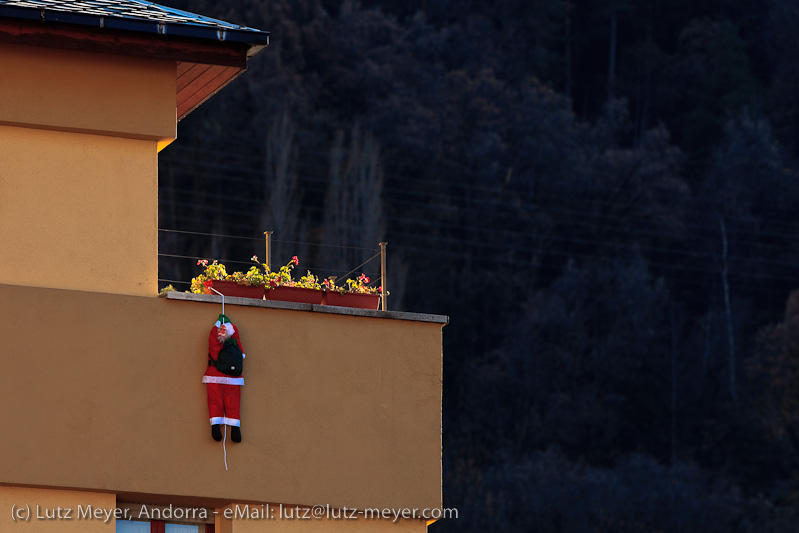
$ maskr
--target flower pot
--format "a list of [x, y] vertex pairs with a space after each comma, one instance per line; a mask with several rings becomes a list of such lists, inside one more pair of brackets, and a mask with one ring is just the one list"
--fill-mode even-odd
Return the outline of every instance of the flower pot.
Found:
[[325, 291], [326, 304], [333, 306], [351, 307], [356, 308], [378, 310], [380, 294], [356, 293], [345, 292], [341, 293], [337, 291]]
[[239, 297], [259, 299], [263, 299], [264, 293], [264, 286], [254, 286], [240, 285], [233, 281], [217, 280], [209, 280], [207, 285], [204, 290], [205, 294], [209, 294], [213, 295], [217, 294], [209, 286], [225, 296]]
[[300, 303], [321, 304], [323, 299], [324, 293], [320, 290], [311, 289], [299, 287], [283, 286], [270, 288], [265, 291], [265, 299], [275, 301], [283, 301]]

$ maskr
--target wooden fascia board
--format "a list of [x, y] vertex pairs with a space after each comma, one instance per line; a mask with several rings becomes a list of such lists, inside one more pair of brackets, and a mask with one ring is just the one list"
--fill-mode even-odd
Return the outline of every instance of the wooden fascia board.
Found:
[[243, 43], [221, 42], [205, 42], [198, 40], [164, 36], [153, 36], [131, 32], [96, 28], [89, 30], [51, 23], [29, 22], [6, 19], [0, 19], [0, 43], [38, 46], [71, 50], [150, 58], [235, 67], [241, 70], [246, 69], [249, 46]]

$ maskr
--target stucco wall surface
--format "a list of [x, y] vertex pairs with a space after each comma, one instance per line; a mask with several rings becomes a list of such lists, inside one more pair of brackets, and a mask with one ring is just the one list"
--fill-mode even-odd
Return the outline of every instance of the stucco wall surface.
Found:
[[115, 519], [113, 515], [116, 499], [114, 494], [80, 491], [52, 490], [36, 488], [0, 486], [0, 531], [4, 532], [59, 533], [112, 533], [115, 528]]
[[[225, 467], [222, 444], [211, 439], [202, 374], [206, 367], [209, 331], [222, 308], [216, 304], [66, 290], [0, 285], [0, 322], [13, 329], [15, 341], [5, 343], [6, 367], [0, 374], [0, 397], [7, 406], [0, 446], [0, 482], [126, 493], [126, 501], [136, 501], [136, 495], [156, 494], [180, 496], [183, 503], [205, 498], [220, 502], [263, 502], [357, 508], [441, 508], [441, 442], [442, 324], [228, 305], [225, 312], [239, 328], [246, 357], [241, 411], [243, 443], [226, 442], [228, 471]], [[17, 361], [19, 372], [9, 367], [9, 361]]]
[[48, 129], [95, 133], [168, 142], [176, 137], [176, 65], [174, 61], [138, 58], [28, 46], [4, 44], [0, 49], [0, 71], [5, 82], [0, 84], [0, 123]]
[[0, 248], [0, 283], [157, 296], [157, 155], [156, 142], [74, 133], [4, 126], [0, 126]]
[[[283, 509], [273, 506], [268, 507], [271, 518], [259, 518], [258, 511], [254, 512], [254, 518], [245, 518], [225, 519], [225, 512], [229, 517], [237, 506], [246, 513], [248, 506], [234, 505], [226, 508], [217, 510], [216, 533], [305, 533], [328, 532], [355, 533], [423, 533], [428, 530], [426, 521], [410, 519], [373, 519], [340, 510], [332, 511], [327, 509], [321, 512], [318, 518], [313, 517], [313, 509]], [[267, 513], [266, 509], [259, 512], [265, 517]]]

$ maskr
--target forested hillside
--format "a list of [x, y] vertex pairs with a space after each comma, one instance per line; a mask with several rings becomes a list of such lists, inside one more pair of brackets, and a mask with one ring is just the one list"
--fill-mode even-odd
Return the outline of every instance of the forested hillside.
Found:
[[159, 227], [200, 234], [161, 232], [160, 279], [187, 281], [199, 272], [195, 257], [244, 262], [263, 251], [263, 230], [274, 230], [277, 265], [298, 254], [303, 268], [322, 274], [345, 273], [370, 257], [380, 240], [388, 240], [390, 308], [450, 315], [444, 334], [444, 505], [459, 510], [459, 519], [436, 522], [430, 531], [637, 532], [793, 532], [799, 527], [799, 82], [799, 3], [792, 0], [407, 0], [235, 0], [165, 0], [167, 5], [273, 32], [270, 45], [252, 60], [246, 73], [179, 124], [178, 140], [160, 154]]

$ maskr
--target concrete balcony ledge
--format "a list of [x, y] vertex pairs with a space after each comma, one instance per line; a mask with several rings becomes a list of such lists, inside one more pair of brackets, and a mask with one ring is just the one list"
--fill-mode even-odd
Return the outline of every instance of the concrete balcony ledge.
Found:
[[[251, 298], [231, 297], [225, 297], [224, 301], [225, 305], [232, 305], [312, 312], [351, 316], [358, 316], [443, 324], [449, 324], [449, 317], [445, 315], [392, 311], [371, 310], [336, 306], [265, 300], [259, 300]], [[204, 295], [182, 292], [169, 292], [160, 297], [173, 300], [191, 301], [209, 303], [218, 305], [222, 304], [222, 297], [217, 295]]]

